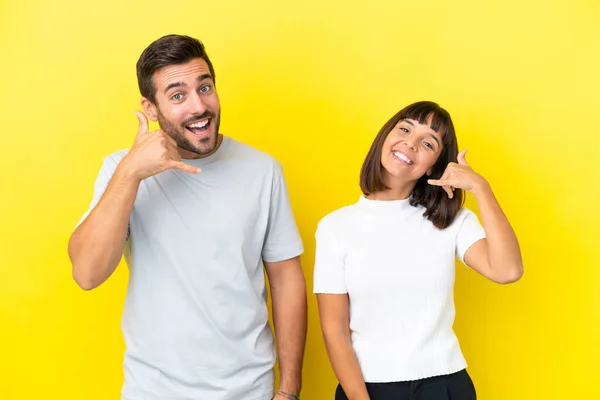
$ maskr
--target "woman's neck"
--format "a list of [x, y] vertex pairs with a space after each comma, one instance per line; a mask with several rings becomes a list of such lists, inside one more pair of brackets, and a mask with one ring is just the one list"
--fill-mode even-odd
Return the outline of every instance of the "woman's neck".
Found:
[[389, 189], [369, 194], [367, 198], [371, 200], [389, 201], [396, 200], [402, 200], [406, 199], [410, 197], [412, 193], [416, 183], [414, 182], [409, 182], [402, 184], [395, 183], [391, 182], [385, 182]]

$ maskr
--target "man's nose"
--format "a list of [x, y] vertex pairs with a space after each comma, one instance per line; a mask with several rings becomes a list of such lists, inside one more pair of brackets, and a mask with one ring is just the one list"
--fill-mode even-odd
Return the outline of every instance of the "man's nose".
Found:
[[189, 110], [188, 110], [190, 114], [196, 114], [200, 115], [204, 113], [206, 110], [206, 106], [202, 98], [198, 93], [195, 93], [191, 95], [189, 103]]

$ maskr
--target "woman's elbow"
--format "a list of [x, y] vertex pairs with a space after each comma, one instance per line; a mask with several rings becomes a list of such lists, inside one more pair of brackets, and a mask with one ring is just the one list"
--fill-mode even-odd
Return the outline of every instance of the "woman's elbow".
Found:
[[504, 285], [514, 283], [520, 280], [524, 273], [524, 269], [522, 264], [519, 264], [507, 269], [503, 274], [495, 279], [496, 282]]
[[350, 330], [348, 325], [344, 325], [336, 322], [337, 323], [322, 323], [321, 325], [323, 337], [326, 342], [334, 342], [342, 340], [350, 339]]

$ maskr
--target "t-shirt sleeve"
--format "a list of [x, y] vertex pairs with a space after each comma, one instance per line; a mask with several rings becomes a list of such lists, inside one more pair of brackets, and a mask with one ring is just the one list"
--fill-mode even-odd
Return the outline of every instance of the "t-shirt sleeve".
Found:
[[92, 200], [88, 209], [83, 215], [75, 227], [75, 230], [87, 218], [96, 206], [102, 197], [121, 159], [113, 156], [107, 156], [104, 160], [95, 182]]
[[475, 213], [463, 207], [458, 216], [460, 224], [457, 235], [456, 242], [456, 256], [466, 265], [464, 258], [466, 252], [472, 245], [481, 239], [485, 238], [486, 236], [484, 229], [480, 223]]
[[263, 261], [270, 262], [274, 262], [283, 261], [303, 254], [303, 244], [295, 221], [290, 202], [286, 182], [280, 167], [278, 164], [274, 176], [275, 182], [272, 189], [267, 228], [262, 254]]
[[338, 238], [332, 228], [322, 222], [319, 223], [315, 236], [316, 240], [316, 248], [315, 263], [313, 275], [313, 293], [343, 294], [347, 293], [344, 276], [344, 255]]

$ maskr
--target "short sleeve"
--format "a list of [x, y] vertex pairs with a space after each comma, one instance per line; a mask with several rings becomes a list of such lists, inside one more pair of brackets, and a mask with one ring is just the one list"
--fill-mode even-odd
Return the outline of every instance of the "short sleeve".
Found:
[[314, 293], [343, 294], [347, 293], [344, 276], [344, 255], [338, 238], [332, 228], [322, 222], [319, 223], [315, 236], [316, 240], [316, 251], [313, 281], [314, 285]]
[[283, 261], [303, 254], [303, 244], [293, 215], [286, 184], [280, 165], [277, 164], [274, 176], [274, 182], [270, 201], [267, 230], [263, 247], [262, 254], [263, 260], [267, 262], [274, 262]]
[[484, 229], [480, 223], [475, 213], [470, 210], [463, 208], [459, 213], [457, 217], [459, 220], [460, 225], [458, 229], [456, 240], [456, 256], [465, 264], [464, 256], [468, 249], [475, 243], [481, 239], [485, 238], [486, 236]]
[[113, 154], [105, 158], [96, 179], [94, 186], [94, 190], [92, 200], [88, 209], [83, 215], [77, 224], [75, 230], [86, 219], [96, 206], [102, 197], [122, 157], [117, 156]]

